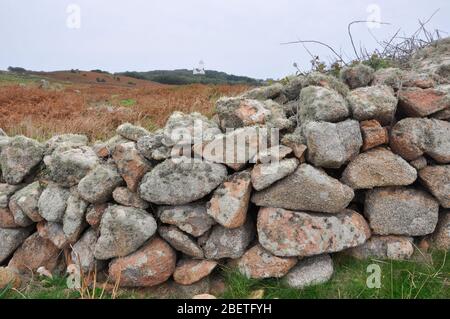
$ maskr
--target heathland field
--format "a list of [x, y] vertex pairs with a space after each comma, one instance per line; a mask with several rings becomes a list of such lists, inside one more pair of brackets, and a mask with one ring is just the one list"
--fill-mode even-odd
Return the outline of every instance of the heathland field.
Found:
[[117, 126], [125, 122], [135, 123], [152, 130], [164, 124], [171, 113], [175, 111], [190, 112], [196, 111], [208, 116], [213, 113], [214, 103], [219, 97], [236, 95], [248, 89], [248, 85], [205, 85], [201, 84], [187, 85], [166, 85], [148, 81], [96, 72], [69, 71], [63, 72], [15, 74], [4, 72], [0, 73], [0, 126], [10, 136], [20, 134], [40, 140], [44, 140], [56, 134], [67, 133], [77, 133], [86, 134], [92, 141], [113, 136]]

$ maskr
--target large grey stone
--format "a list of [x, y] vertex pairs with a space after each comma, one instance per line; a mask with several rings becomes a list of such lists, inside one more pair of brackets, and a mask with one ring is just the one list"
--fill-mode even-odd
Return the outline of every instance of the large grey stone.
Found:
[[146, 210], [149, 206], [149, 203], [141, 199], [137, 193], [133, 192], [126, 187], [117, 187], [113, 192], [113, 199], [119, 204], [125, 206], [133, 207], [142, 209]]
[[217, 135], [222, 133], [217, 124], [203, 115], [197, 112], [187, 114], [180, 112], [173, 112], [168, 119], [164, 128], [163, 129], [164, 139], [161, 140], [162, 144], [169, 147], [179, 143], [179, 145], [194, 144], [203, 141], [210, 141]]
[[297, 100], [302, 89], [303, 85], [304, 78], [301, 76], [292, 76], [287, 78], [288, 82], [284, 86], [282, 92], [286, 97], [289, 101], [292, 101]]
[[39, 222], [43, 219], [39, 212], [38, 206], [38, 202], [41, 195], [43, 189], [38, 181], [36, 181], [19, 190], [10, 198], [9, 205], [10, 210], [13, 214], [15, 223], [20, 226], [25, 227], [32, 224], [34, 222]]
[[2, 264], [22, 243], [32, 232], [32, 228], [5, 229], [0, 228], [0, 264]]
[[40, 197], [38, 202], [39, 212], [42, 217], [46, 220], [50, 222], [62, 222], [67, 205], [67, 200], [70, 194], [70, 190], [62, 187], [56, 184], [51, 183], [47, 187], [42, 193]]
[[264, 101], [270, 99], [274, 99], [282, 93], [283, 89], [283, 85], [280, 83], [276, 83], [271, 85], [260, 87], [255, 88], [244, 93], [241, 96], [248, 99], [254, 99]]
[[87, 225], [85, 218], [85, 214], [89, 203], [82, 199], [80, 195], [76, 189], [72, 189], [71, 193], [67, 200], [67, 205], [65, 213], [63, 219], [63, 231], [65, 235], [71, 242], [75, 242], [79, 237], [82, 232]]
[[12, 195], [21, 188], [24, 186], [22, 185], [21, 185], [0, 184], [0, 208], [4, 208], [8, 207], [9, 200]]
[[398, 102], [392, 89], [387, 86], [373, 86], [356, 89], [350, 92], [347, 98], [354, 119], [361, 121], [375, 119], [383, 125], [390, 125], [394, 118]]
[[405, 71], [401, 69], [397, 68], [391, 68], [384, 68], [377, 70], [374, 74], [374, 78], [372, 84], [374, 86], [378, 86], [382, 85], [384, 86], [388, 86], [396, 90], [398, 90], [402, 84], [402, 81], [405, 75]]
[[74, 147], [85, 146], [88, 144], [88, 137], [84, 135], [76, 134], [61, 134], [63, 135], [58, 135], [54, 136], [48, 140], [45, 144], [46, 151], [45, 149], [45, 151], [46, 155], [50, 154], [58, 147], [62, 145]]
[[319, 86], [327, 88], [333, 90], [337, 92], [343, 96], [346, 96], [350, 91], [348, 86], [343, 82], [334, 76], [330, 75], [320, 72], [310, 72], [303, 80], [303, 87], [314, 86]]
[[362, 63], [352, 66], [347, 66], [343, 68], [340, 72], [340, 76], [341, 80], [347, 84], [351, 89], [355, 89], [360, 87], [364, 87], [369, 85], [373, 79], [374, 75], [374, 70], [370, 67]]
[[[159, 131], [142, 137], [138, 139], [136, 146], [138, 151], [146, 158], [150, 160], [164, 160], [172, 156], [171, 155], [172, 147], [165, 146], [165, 139], [167, 139], [162, 129]], [[173, 143], [170, 139], [171, 145]]]
[[290, 158], [288, 159], [284, 159], [280, 161], [276, 161], [272, 163], [261, 164], [255, 165], [251, 173], [251, 180], [253, 188], [259, 191], [264, 189], [268, 187], [277, 181], [282, 179], [295, 171], [299, 164], [299, 161], [295, 158]]
[[196, 156], [212, 162], [225, 164], [235, 170], [240, 170], [245, 167], [247, 162], [255, 162], [259, 154], [268, 150], [271, 145], [278, 143], [278, 136], [270, 134], [274, 132], [266, 127], [250, 126], [228, 131], [224, 134], [218, 135], [210, 142], [194, 144], [193, 151]]
[[112, 165], [98, 165], [82, 179], [79, 183], [77, 188], [80, 196], [85, 200], [89, 202], [94, 204], [107, 202], [112, 198], [112, 194], [115, 188], [119, 186], [124, 182], [118, 171], [116, 167]]
[[359, 154], [360, 149], [363, 143], [360, 127], [358, 122], [353, 120], [348, 120], [337, 124], [324, 122], [310, 122], [304, 125], [304, 133], [307, 143], [307, 160], [317, 166], [331, 168], [338, 168]]
[[285, 129], [291, 126], [291, 122], [287, 119], [283, 109], [279, 104], [271, 100], [262, 101], [240, 97], [223, 97], [218, 100], [216, 104], [216, 109], [219, 120], [220, 126], [224, 130], [234, 128], [241, 128], [245, 126], [260, 125], [266, 125], [280, 129]]
[[195, 237], [203, 236], [215, 223], [214, 219], [208, 215], [205, 203], [193, 203], [191, 204], [176, 206], [162, 206], [158, 207], [158, 216], [162, 223], [174, 225], [183, 231], [190, 234]]
[[175, 226], [159, 226], [158, 231], [159, 235], [171, 245], [174, 249], [194, 258], [202, 259], [205, 256], [202, 250], [194, 240], [193, 238], [183, 232]]
[[354, 189], [370, 189], [375, 187], [392, 186], [405, 186], [414, 183], [417, 177], [417, 171], [403, 159], [389, 150], [384, 148], [377, 148], [358, 155], [346, 168], [342, 175], [341, 181]]
[[99, 160], [95, 152], [90, 147], [84, 146], [75, 148], [65, 145], [63, 145], [56, 148], [52, 154], [45, 157], [44, 161], [48, 169], [49, 178], [62, 186], [67, 187], [75, 186], [85, 175], [99, 163]]
[[420, 180], [425, 187], [437, 198], [443, 208], [450, 208], [450, 165], [439, 165], [437, 166], [428, 166], [420, 170], [419, 173]]
[[203, 198], [223, 182], [227, 175], [227, 170], [223, 165], [200, 160], [183, 157], [176, 160], [169, 159], [156, 166], [154, 169], [145, 175], [140, 185], [139, 189], [141, 197], [145, 200], [156, 204], [173, 205], [183, 205], [197, 200]]
[[345, 252], [355, 258], [360, 259], [367, 259], [374, 258], [381, 259], [398, 260], [409, 259], [414, 252], [414, 243], [412, 237], [394, 236], [382, 236], [374, 235], [365, 243], [359, 246], [350, 249]]
[[371, 190], [366, 193], [365, 206], [365, 214], [369, 221], [371, 228], [375, 234], [387, 235], [423, 236], [433, 232], [438, 221], [439, 203], [430, 195], [423, 191], [412, 188], [402, 187], [390, 187]]
[[332, 258], [328, 255], [321, 255], [319, 256], [309, 257], [299, 261], [297, 265], [286, 275], [285, 279], [288, 286], [299, 289], [302, 289], [310, 286], [322, 284], [330, 280], [332, 276], [334, 271]]
[[140, 137], [145, 136], [150, 134], [150, 132], [143, 128], [138, 126], [133, 125], [129, 123], [124, 123], [117, 128], [116, 133], [125, 138], [129, 140], [136, 141], [140, 138]]
[[390, 140], [390, 145], [392, 150], [407, 160], [414, 160], [425, 154], [427, 154], [439, 163], [450, 163], [450, 122], [424, 118], [407, 118], [400, 121], [392, 128]]
[[301, 91], [300, 96], [300, 106], [298, 112], [299, 119], [302, 124], [311, 121], [339, 122], [344, 120], [349, 117], [350, 114], [347, 102], [342, 96], [335, 91], [324, 87], [316, 86], [308, 86]]
[[247, 247], [253, 239], [255, 234], [254, 226], [252, 221], [249, 217], [245, 224], [238, 228], [232, 229], [228, 229], [220, 225], [214, 226], [203, 247], [206, 259], [239, 258], [245, 253]]
[[123, 257], [135, 251], [147, 240], [155, 234], [157, 226], [155, 220], [152, 215], [143, 210], [134, 208], [115, 205], [110, 205], [103, 215], [100, 226], [100, 236], [95, 247], [94, 255], [97, 259], [104, 260], [116, 257]]
[[377, 70], [374, 74], [374, 79], [372, 83], [373, 86], [378, 85], [386, 85], [391, 87], [396, 90], [400, 89], [401, 86], [403, 88], [410, 87], [429, 88], [435, 86], [435, 78], [432, 74], [426, 73], [421, 73], [410, 70], [404, 70], [397, 68], [382, 68], [384, 69]]
[[96, 232], [92, 227], [85, 232], [82, 236], [74, 245], [71, 253], [71, 257], [74, 264], [79, 266], [81, 270], [85, 273], [94, 272], [95, 270], [100, 271], [105, 265], [104, 261], [97, 260], [94, 256], [94, 249], [98, 238]]
[[363, 216], [351, 210], [345, 210], [338, 214], [333, 215], [318, 213], [295, 212], [277, 208], [261, 208], [258, 214], [257, 228], [258, 232], [258, 238], [261, 245], [276, 256], [286, 257], [299, 256], [310, 256], [319, 254], [336, 252], [363, 244], [371, 235], [369, 227]]
[[44, 146], [39, 142], [23, 136], [17, 136], [10, 139], [9, 143], [1, 149], [0, 158], [0, 165], [4, 180], [9, 184], [20, 184], [26, 176], [30, 174], [35, 167], [42, 161], [44, 154]]
[[353, 190], [348, 186], [329, 176], [323, 171], [308, 164], [301, 164], [294, 173], [279, 181], [268, 188], [256, 193], [252, 197], [252, 202], [258, 206], [271, 207], [276, 207], [295, 210], [302, 210], [331, 213], [337, 213], [346, 208], [354, 196]]

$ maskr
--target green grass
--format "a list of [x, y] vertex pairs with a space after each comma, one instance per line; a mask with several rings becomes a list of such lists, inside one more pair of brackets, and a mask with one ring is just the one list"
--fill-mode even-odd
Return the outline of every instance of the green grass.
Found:
[[69, 299], [78, 298], [80, 294], [76, 291], [67, 288], [66, 279], [65, 277], [55, 277], [52, 279], [47, 278], [39, 281], [34, 281], [26, 287], [22, 289], [13, 289], [11, 286], [4, 288], [3, 295], [0, 290], [0, 299]]
[[27, 84], [38, 83], [42, 78], [28, 74], [20, 74], [5, 72], [0, 72], [0, 86], [2, 85], [23, 84]]
[[[445, 252], [433, 252], [432, 257], [432, 262], [402, 261], [385, 261], [375, 260], [359, 261], [347, 256], [335, 256], [334, 261], [335, 273], [330, 281], [324, 284], [300, 290], [287, 287], [282, 280], [256, 280], [248, 279], [235, 271], [226, 271], [225, 273], [228, 290], [224, 293], [223, 298], [248, 298], [253, 291], [261, 289], [265, 291], [264, 298], [297, 299], [310, 299], [314, 298], [327, 299], [351, 298], [374, 299], [405, 299], [450, 298], [450, 261]], [[368, 276], [367, 267], [371, 264], [378, 264], [381, 269], [381, 288], [369, 289], [366, 284]]]
[[121, 106], [128, 107], [130, 107], [136, 104], [136, 100], [132, 99], [122, 99], [120, 102]]
[[[335, 273], [330, 281], [324, 284], [307, 288], [302, 290], [287, 287], [282, 280], [269, 279], [265, 280], [257, 280], [249, 279], [233, 270], [222, 270], [227, 289], [220, 297], [229, 299], [240, 298], [244, 299], [249, 298], [254, 291], [264, 289], [264, 298], [271, 299], [275, 298], [284, 299], [337, 299], [341, 298], [374, 299], [407, 299], [450, 298], [450, 260], [445, 252], [433, 252], [428, 262], [408, 261], [387, 261], [375, 260], [359, 261], [347, 256], [339, 255], [334, 258]], [[52, 279], [48, 279], [33, 282], [25, 288], [18, 290], [8, 287], [0, 291], [0, 299], [57, 299], [80, 298], [79, 291], [67, 289], [65, 277], [56, 277]], [[381, 288], [368, 289], [366, 282], [369, 275], [366, 268], [372, 264], [380, 265], [381, 271]], [[126, 299], [147, 298], [146, 294], [139, 293], [133, 290], [119, 290], [117, 298]], [[97, 286], [96, 295], [97, 299], [101, 294], [101, 288]], [[105, 292], [102, 297], [106, 299], [112, 298], [110, 294]]]

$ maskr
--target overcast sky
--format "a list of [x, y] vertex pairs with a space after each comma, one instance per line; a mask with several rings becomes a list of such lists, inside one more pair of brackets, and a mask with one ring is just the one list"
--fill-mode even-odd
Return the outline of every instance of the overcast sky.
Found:
[[[282, 46], [281, 42], [299, 39], [323, 41], [351, 55], [352, 51], [347, 34], [347, 24], [353, 20], [372, 20], [375, 16], [394, 25], [371, 29], [372, 33], [379, 39], [386, 39], [400, 27], [408, 35], [418, 28], [417, 20], [429, 17], [436, 9], [440, 10], [429, 25], [430, 30], [436, 28], [450, 32], [450, 1], [446, 0], [295, 0], [63, 0], [0, 0], [0, 69], [5, 69], [9, 66], [19, 66], [34, 70], [58, 70], [76, 68], [86, 70], [98, 68], [114, 72], [129, 70], [144, 71], [158, 69], [192, 68], [203, 60], [207, 69], [211, 69], [260, 78], [278, 78], [294, 72], [292, 65], [295, 61], [303, 68], [307, 68], [310, 57], [300, 45]], [[354, 25], [354, 35], [357, 42], [362, 41], [370, 48], [376, 43], [365, 24]], [[310, 50], [325, 59], [331, 56], [327, 50], [319, 46], [309, 45]]]

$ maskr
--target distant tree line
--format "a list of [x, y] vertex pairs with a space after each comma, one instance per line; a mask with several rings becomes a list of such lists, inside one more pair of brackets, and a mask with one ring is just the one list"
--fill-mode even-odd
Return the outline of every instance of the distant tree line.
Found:
[[192, 70], [182, 69], [170, 71], [162, 70], [143, 72], [128, 71], [118, 74], [142, 80], [148, 80], [164, 84], [181, 85], [201, 83], [199, 84], [245, 84], [258, 85], [262, 83], [262, 80], [254, 79], [249, 77], [233, 75], [218, 71], [206, 70], [205, 75], [194, 75]]
[[20, 67], [15, 67], [9, 66], [8, 69], [9, 72], [20, 73], [25, 73], [29, 72], [24, 68]]

